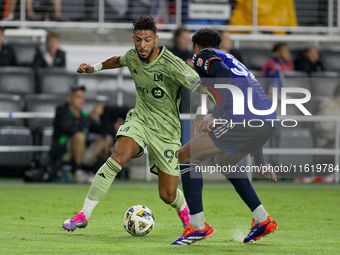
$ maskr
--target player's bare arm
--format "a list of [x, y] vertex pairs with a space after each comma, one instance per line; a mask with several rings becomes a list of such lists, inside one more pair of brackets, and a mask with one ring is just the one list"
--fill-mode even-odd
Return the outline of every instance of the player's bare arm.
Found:
[[211, 128], [214, 123], [215, 118], [213, 117], [207, 117], [209, 118], [205, 118], [200, 124], [199, 127], [199, 131], [202, 132], [210, 132], [211, 130]]
[[[204, 119], [207, 116], [199, 113], [203, 111], [199, 109], [202, 108], [206, 107], [206, 111], [207, 113], [211, 102], [209, 98], [206, 97], [206, 105], [202, 105], [202, 95], [206, 95], [206, 93], [202, 90], [197, 89], [196, 91], [200, 92], [199, 93], [199, 105], [197, 111], [195, 120], [193, 122], [191, 130], [192, 134], [195, 135], [199, 133], [200, 131], [200, 125]], [[201, 86], [200, 86], [201, 88], [203, 87]]]
[[277, 182], [277, 179], [276, 174], [273, 169], [274, 168], [266, 163], [266, 165], [264, 166], [262, 166], [262, 174], [266, 177], [271, 181], [273, 182]]
[[119, 61], [121, 56], [114, 56], [100, 63], [93, 65], [94, 66], [85, 63], [81, 63], [77, 70], [78, 73], [93, 73], [100, 70], [109, 69], [119, 68], [122, 67], [122, 66]]

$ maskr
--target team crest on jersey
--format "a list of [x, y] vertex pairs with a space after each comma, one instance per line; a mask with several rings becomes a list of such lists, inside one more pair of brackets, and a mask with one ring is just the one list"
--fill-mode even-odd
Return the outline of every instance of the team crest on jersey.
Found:
[[197, 61], [197, 65], [201, 67], [202, 67], [203, 63], [203, 61], [200, 57]]
[[154, 81], [163, 81], [163, 77], [162, 74], [158, 74], [154, 73]]
[[137, 69], [136, 71], [137, 67], [137, 60], [134, 60], [134, 63], [133, 68], [134, 68], [133, 73], [137, 74]]
[[158, 99], [163, 97], [164, 96], [164, 92], [161, 88], [155, 87], [157, 88], [154, 88], [151, 90], [153, 97]]

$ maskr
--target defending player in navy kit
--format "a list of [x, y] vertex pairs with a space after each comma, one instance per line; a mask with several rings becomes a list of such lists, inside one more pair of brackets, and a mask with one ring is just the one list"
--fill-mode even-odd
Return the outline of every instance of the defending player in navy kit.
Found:
[[[201, 77], [203, 85], [206, 78], [214, 79], [215, 89], [217, 84], [234, 85], [229, 89], [216, 89], [223, 104], [215, 106], [212, 116], [206, 119], [204, 115], [197, 115], [193, 125], [192, 132], [197, 135], [179, 150], [179, 158], [181, 165], [181, 174], [184, 192], [190, 211], [190, 224], [181, 237], [174, 241], [173, 245], [188, 245], [212, 235], [214, 230], [205, 220], [203, 215], [202, 194], [203, 183], [201, 172], [195, 171], [202, 161], [215, 156], [215, 162], [220, 165], [237, 167], [238, 171], [225, 174], [237, 192], [253, 213], [253, 219], [251, 231], [244, 240], [245, 243], [257, 240], [273, 231], [277, 228], [277, 224], [264, 208], [245, 173], [237, 166], [238, 162], [250, 153], [254, 155], [256, 164], [266, 170], [271, 180], [276, 182], [276, 175], [269, 166], [264, 163], [262, 152], [262, 148], [275, 129], [276, 121], [276, 115], [275, 111], [270, 114], [271, 104], [260, 85], [252, 74], [246, 67], [230, 54], [218, 50], [221, 38], [217, 31], [210, 29], [200, 29], [192, 37], [194, 53], [193, 61], [195, 69]], [[252, 91], [252, 106], [257, 110], [266, 111], [265, 115], [254, 114], [246, 103], [248, 99], [247, 92], [250, 87]], [[244, 101], [240, 108], [244, 109], [243, 113], [239, 114], [239, 109], [234, 108], [239, 99], [240, 91], [243, 92]], [[257, 121], [256, 127], [252, 127], [246, 124], [253, 120], [252, 126]], [[229, 125], [224, 125], [227, 120]], [[224, 124], [215, 125], [219, 122]]]

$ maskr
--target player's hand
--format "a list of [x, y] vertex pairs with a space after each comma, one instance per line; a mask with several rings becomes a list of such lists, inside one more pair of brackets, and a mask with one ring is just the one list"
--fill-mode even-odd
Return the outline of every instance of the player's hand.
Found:
[[199, 127], [202, 121], [204, 120], [205, 116], [206, 115], [196, 115], [196, 117], [194, 121], [193, 122], [191, 130], [193, 136], [194, 135], [195, 135], [199, 133]]
[[277, 179], [276, 174], [273, 170], [273, 169], [270, 165], [266, 164], [265, 166], [262, 166], [262, 174], [268, 178], [269, 180], [273, 182], [277, 182]]
[[85, 63], [84, 63], [80, 64], [80, 65], [77, 70], [78, 73], [92, 73], [94, 72], [94, 68], [90, 65]]
[[100, 104], [95, 105], [90, 115], [91, 118], [94, 118], [103, 114], [104, 110], [105, 103], [104, 105], [104, 103], [100, 103]]
[[199, 127], [199, 131], [202, 132], [207, 132], [211, 131], [211, 126], [213, 125], [215, 118], [211, 117], [208, 118], [203, 120], [200, 125]]

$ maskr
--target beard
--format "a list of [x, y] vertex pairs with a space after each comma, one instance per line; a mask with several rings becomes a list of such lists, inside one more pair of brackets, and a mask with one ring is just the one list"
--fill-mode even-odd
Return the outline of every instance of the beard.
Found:
[[138, 53], [138, 55], [141, 61], [146, 61], [147, 63], [154, 51], [154, 47], [152, 48], [149, 54], [150, 55], [145, 56], [147, 57], [142, 57], [139, 53], [138, 49], [135, 47]]

